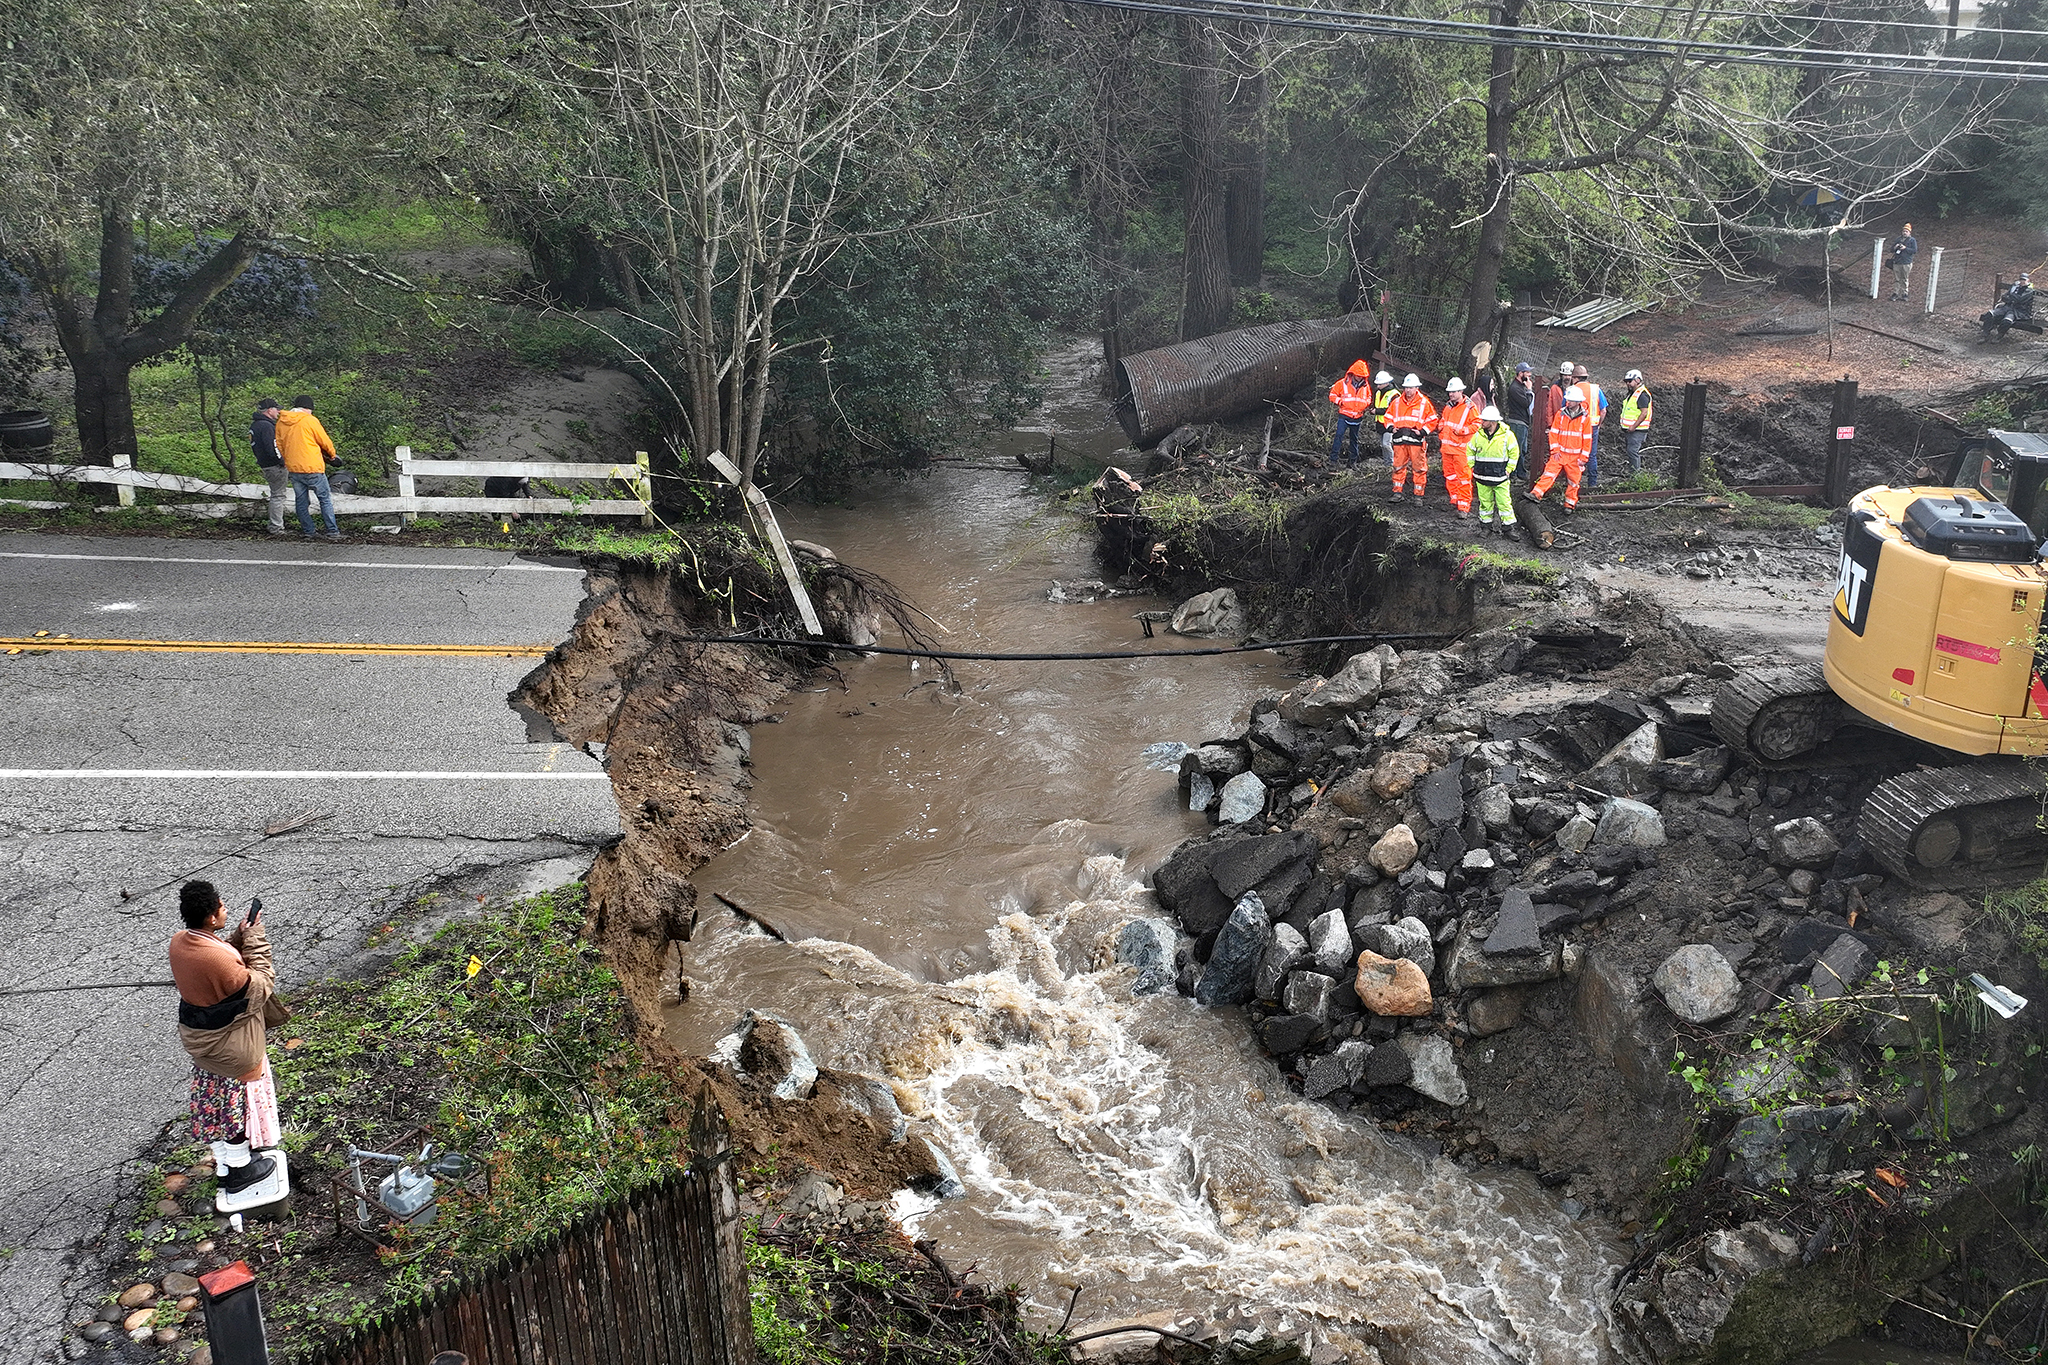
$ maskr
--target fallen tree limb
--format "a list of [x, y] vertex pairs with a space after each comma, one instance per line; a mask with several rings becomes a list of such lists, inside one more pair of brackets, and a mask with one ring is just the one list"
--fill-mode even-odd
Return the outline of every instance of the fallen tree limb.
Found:
[[1944, 354], [1944, 348], [1877, 327], [1843, 319], [1837, 319], [1838, 325], [1863, 331], [1905, 343], [1931, 353]]

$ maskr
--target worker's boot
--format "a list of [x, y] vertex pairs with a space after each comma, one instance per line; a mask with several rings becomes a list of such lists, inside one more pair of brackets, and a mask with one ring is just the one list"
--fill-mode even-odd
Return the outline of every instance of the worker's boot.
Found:
[[275, 1163], [270, 1157], [252, 1155], [250, 1144], [246, 1140], [239, 1143], [213, 1142], [211, 1146], [216, 1164], [216, 1174], [221, 1188], [230, 1193], [237, 1193], [268, 1178], [274, 1169]]

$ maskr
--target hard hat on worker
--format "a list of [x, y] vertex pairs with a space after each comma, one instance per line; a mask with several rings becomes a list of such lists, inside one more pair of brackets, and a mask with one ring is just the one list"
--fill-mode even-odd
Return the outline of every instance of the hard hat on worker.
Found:
[[1421, 383], [1418, 375], [1411, 373], [1404, 377], [1402, 381], [1402, 388], [1419, 388]]
[[1567, 389], [1564, 396], [1564, 401], [1568, 403], [1583, 403], [1585, 398], [1584, 390], [1575, 384]]
[[1583, 365], [1577, 365], [1574, 370], [1575, 377], [1582, 379], [1589, 377], [1589, 370]]
[[1369, 368], [1362, 359], [1353, 362], [1347, 370], [1348, 374], [1362, 378], [1368, 374]]
[[1453, 377], [1447, 381], [1445, 388], [1447, 393], [1459, 393], [1465, 391], [1466, 386], [1461, 378]]
[[1480, 420], [1484, 423], [1497, 423], [1503, 420], [1497, 407], [1489, 405], [1480, 413]]
[[1572, 377], [1574, 365], [1570, 362], [1564, 362], [1560, 367], [1560, 375], [1567, 378]]
[[1389, 372], [1382, 370], [1375, 375], [1374, 380], [1375, 383], [1383, 386], [1392, 384], [1393, 380]]
[[1643, 373], [1638, 369], [1629, 369], [1624, 376], [1624, 381], [1635, 381], [1639, 382], [1643, 380]]

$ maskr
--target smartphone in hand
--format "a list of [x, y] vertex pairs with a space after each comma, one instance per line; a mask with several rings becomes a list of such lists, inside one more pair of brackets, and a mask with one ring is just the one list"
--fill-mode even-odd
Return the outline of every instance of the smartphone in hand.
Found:
[[258, 898], [252, 898], [249, 911], [245, 922], [254, 925], [260, 917], [263, 907], [262, 901]]

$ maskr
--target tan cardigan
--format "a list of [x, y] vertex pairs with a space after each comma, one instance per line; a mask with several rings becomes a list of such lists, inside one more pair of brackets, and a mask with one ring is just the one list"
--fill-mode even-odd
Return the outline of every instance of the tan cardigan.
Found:
[[182, 998], [193, 1006], [217, 1005], [243, 987], [234, 977], [237, 967], [246, 978], [247, 997], [241, 1012], [223, 1027], [203, 1030], [179, 1024], [179, 1039], [197, 1067], [212, 1074], [247, 1081], [259, 1079], [265, 1062], [265, 1013], [275, 989], [271, 955], [261, 923], [237, 929], [225, 943], [208, 935], [186, 929], [174, 937], [170, 946], [171, 967]]

